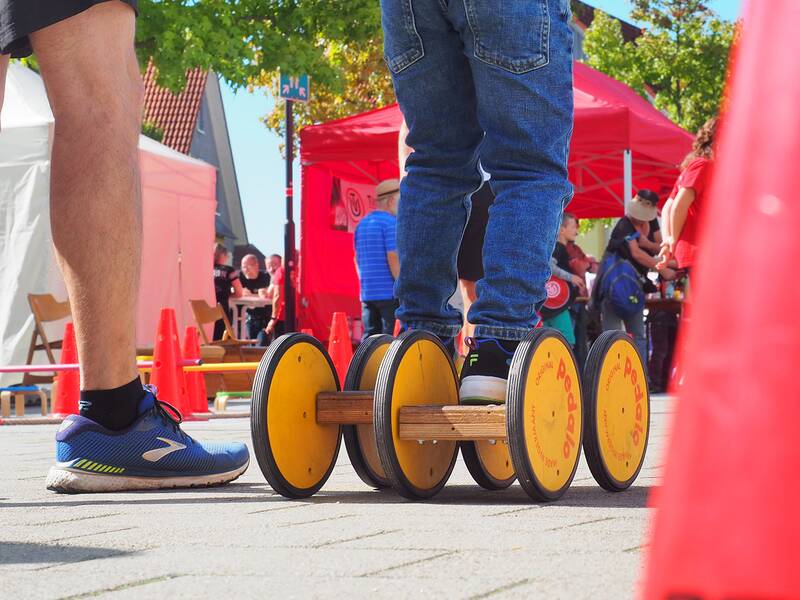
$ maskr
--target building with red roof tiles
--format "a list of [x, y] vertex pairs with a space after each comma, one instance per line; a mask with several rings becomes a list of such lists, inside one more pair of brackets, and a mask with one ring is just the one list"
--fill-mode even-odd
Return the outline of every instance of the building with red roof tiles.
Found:
[[212, 71], [200, 68], [187, 70], [185, 88], [177, 94], [156, 84], [156, 68], [150, 63], [144, 73], [144, 110], [143, 119], [145, 133], [155, 137], [164, 144], [179, 152], [202, 160], [217, 167], [217, 205], [216, 228], [217, 237], [222, 238], [229, 247], [249, 244], [248, 240], [236, 175], [218, 76]]

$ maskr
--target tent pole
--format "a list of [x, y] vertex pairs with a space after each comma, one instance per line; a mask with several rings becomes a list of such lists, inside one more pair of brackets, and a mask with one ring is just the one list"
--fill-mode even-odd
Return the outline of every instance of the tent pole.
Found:
[[632, 185], [632, 154], [630, 148], [623, 151], [623, 164], [624, 186], [624, 193], [623, 197], [624, 201], [624, 205], [627, 213], [627, 208], [633, 194]]

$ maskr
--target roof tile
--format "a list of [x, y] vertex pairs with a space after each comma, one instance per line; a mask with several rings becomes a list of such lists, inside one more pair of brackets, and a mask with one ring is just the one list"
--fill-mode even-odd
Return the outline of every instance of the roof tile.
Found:
[[144, 85], [144, 120], [153, 123], [165, 131], [162, 143], [181, 153], [188, 154], [191, 146], [194, 131], [207, 78], [207, 69], [198, 68], [186, 70], [186, 84], [182, 92], [177, 95], [166, 89], [157, 85], [155, 67], [151, 61], [143, 77]]

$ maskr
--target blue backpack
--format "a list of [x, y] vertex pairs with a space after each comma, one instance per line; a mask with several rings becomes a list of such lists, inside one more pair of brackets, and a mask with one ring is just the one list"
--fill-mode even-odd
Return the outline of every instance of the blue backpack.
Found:
[[602, 262], [600, 269], [599, 295], [601, 300], [606, 298], [610, 303], [613, 311], [620, 319], [627, 319], [643, 309], [645, 297], [641, 280], [639, 274], [629, 261], [613, 254], [609, 254]]

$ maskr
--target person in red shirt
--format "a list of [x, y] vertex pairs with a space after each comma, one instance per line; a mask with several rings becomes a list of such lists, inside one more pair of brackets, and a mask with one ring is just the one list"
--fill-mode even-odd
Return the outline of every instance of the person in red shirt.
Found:
[[684, 161], [681, 173], [662, 211], [663, 227], [663, 242], [660, 254], [661, 260], [660, 265], [665, 265], [672, 258], [676, 258], [679, 268], [689, 270], [694, 265], [699, 242], [698, 236], [701, 217], [708, 187], [710, 184], [714, 158], [714, 143], [718, 119], [715, 117], [708, 120], [698, 132], [692, 150]]

